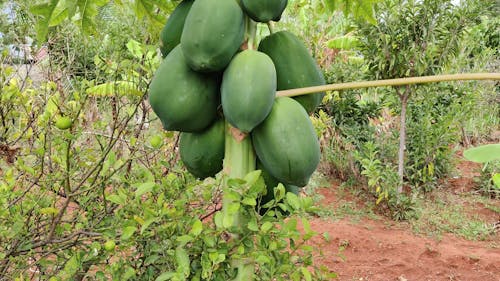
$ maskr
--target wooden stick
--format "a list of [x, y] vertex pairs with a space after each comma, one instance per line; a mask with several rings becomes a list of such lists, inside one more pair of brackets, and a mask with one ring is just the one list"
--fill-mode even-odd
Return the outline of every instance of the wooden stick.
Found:
[[277, 92], [276, 96], [289, 96], [287, 97], [309, 94], [326, 91], [330, 91], [365, 88], [373, 87], [394, 86], [440, 82], [449, 81], [481, 80], [500, 80], [500, 73], [466, 73], [462, 74], [452, 74], [428, 76], [393, 79], [368, 81], [341, 83], [309, 87], [286, 90], [278, 91]]

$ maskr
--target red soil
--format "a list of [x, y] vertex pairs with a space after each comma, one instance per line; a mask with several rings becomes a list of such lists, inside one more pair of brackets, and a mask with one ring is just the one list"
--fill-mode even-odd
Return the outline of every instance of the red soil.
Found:
[[387, 225], [385, 221], [362, 220], [362, 222], [352, 223], [347, 219], [331, 223], [326, 222], [320, 219], [312, 219], [311, 226], [314, 230], [322, 234], [328, 231], [330, 238], [327, 242], [320, 234], [314, 238], [313, 242], [322, 252], [322, 256], [318, 256], [316, 260], [338, 274], [337, 280], [401, 281], [408, 280], [425, 281], [430, 280], [496, 281], [500, 280], [500, 248], [494, 248], [492, 242], [475, 242], [463, 240], [447, 234], [439, 241], [429, 238], [419, 237], [404, 229]]
[[[320, 234], [313, 238], [312, 244], [322, 251], [316, 257], [317, 263], [326, 266], [339, 276], [334, 280], [347, 281], [353, 280], [362, 281], [445, 281], [500, 281], [500, 236], [498, 232], [487, 241], [468, 241], [449, 234], [443, 235], [440, 240], [428, 237], [419, 236], [412, 233], [407, 224], [399, 223], [383, 218], [378, 220], [364, 219], [354, 222], [347, 218], [337, 221], [319, 218], [310, 219], [312, 229]], [[472, 177], [476, 176], [475, 166], [469, 163], [460, 163], [458, 168], [461, 172], [459, 177], [449, 182], [449, 191], [455, 193], [471, 191]], [[317, 189], [324, 197], [321, 203], [325, 208], [335, 208], [339, 201], [338, 185], [334, 183], [332, 187]], [[473, 208], [478, 216], [488, 222], [500, 222], [499, 215], [478, 203]], [[325, 239], [322, 234], [326, 232], [330, 238]], [[356, 202], [355, 198], [348, 198], [348, 201]]]

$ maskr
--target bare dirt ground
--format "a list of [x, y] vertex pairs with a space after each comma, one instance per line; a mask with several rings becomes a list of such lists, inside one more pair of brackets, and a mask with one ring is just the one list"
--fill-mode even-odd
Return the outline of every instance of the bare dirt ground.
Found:
[[[339, 276], [336, 280], [391, 281], [500, 281], [500, 234], [497, 232], [484, 241], [469, 241], [450, 234], [444, 234], [439, 239], [413, 233], [408, 223], [398, 223], [383, 217], [373, 219], [364, 217], [356, 220], [346, 217], [340, 220], [325, 218], [311, 218], [311, 227], [320, 234], [314, 237], [312, 243], [320, 249], [322, 253], [315, 258], [318, 263], [326, 266]], [[470, 185], [473, 184], [472, 177], [476, 176], [473, 167], [470, 163], [461, 163], [458, 168], [463, 170], [459, 177], [451, 180], [448, 188], [445, 192], [457, 193], [470, 191]], [[316, 190], [324, 197], [321, 202], [323, 208], [332, 208], [338, 201], [338, 183], [329, 187]], [[490, 222], [500, 222], [500, 214], [485, 208], [479, 204], [473, 207], [481, 218]], [[323, 233], [328, 233], [328, 238], [323, 237]]]

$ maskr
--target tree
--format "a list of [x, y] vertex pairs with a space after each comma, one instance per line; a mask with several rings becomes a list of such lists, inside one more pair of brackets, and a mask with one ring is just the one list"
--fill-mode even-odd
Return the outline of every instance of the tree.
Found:
[[[452, 56], [457, 53], [460, 40], [468, 26], [478, 19], [478, 6], [472, 1], [456, 5], [450, 0], [426, 0], [422, 1], [406, 0], [387, 0], [377, 5], [376, 15], [377, 25], [360, 24], [359, 34], [361, 39], [362, 52], [369, 65], [369, 72], [377, 79], [386, 79], [439, 74]], [[409, 85], [394, 88], [401, 104], [398, 164], [398, 172], [400, 183], [397, 191], [401, 193], [403, 188], [405, 151], [407, 132], [407, 108], [411, 96], [415, 94], [415, 88]]]

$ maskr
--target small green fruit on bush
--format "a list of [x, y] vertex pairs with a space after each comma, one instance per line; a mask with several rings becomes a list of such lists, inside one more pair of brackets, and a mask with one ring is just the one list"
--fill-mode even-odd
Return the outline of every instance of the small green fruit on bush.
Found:
[[104, 243], [104, 248], [107, 252], [111, 252], [114, 251], [116, 245], [114, 241], [113, 240], [109, 240]]
[[151, 137], [149, 141], [151, 146], [156, 149], [157, 149], [161, 147], [163, 143], [161, 136], [157, 135], [156, 135], [152, 137]]
[[63, 116], [56, 118], [55, 125], [56, 127], [61, 130], [65, 130], [70, 128], [72, 124], [72, 120], [69, 117]]

